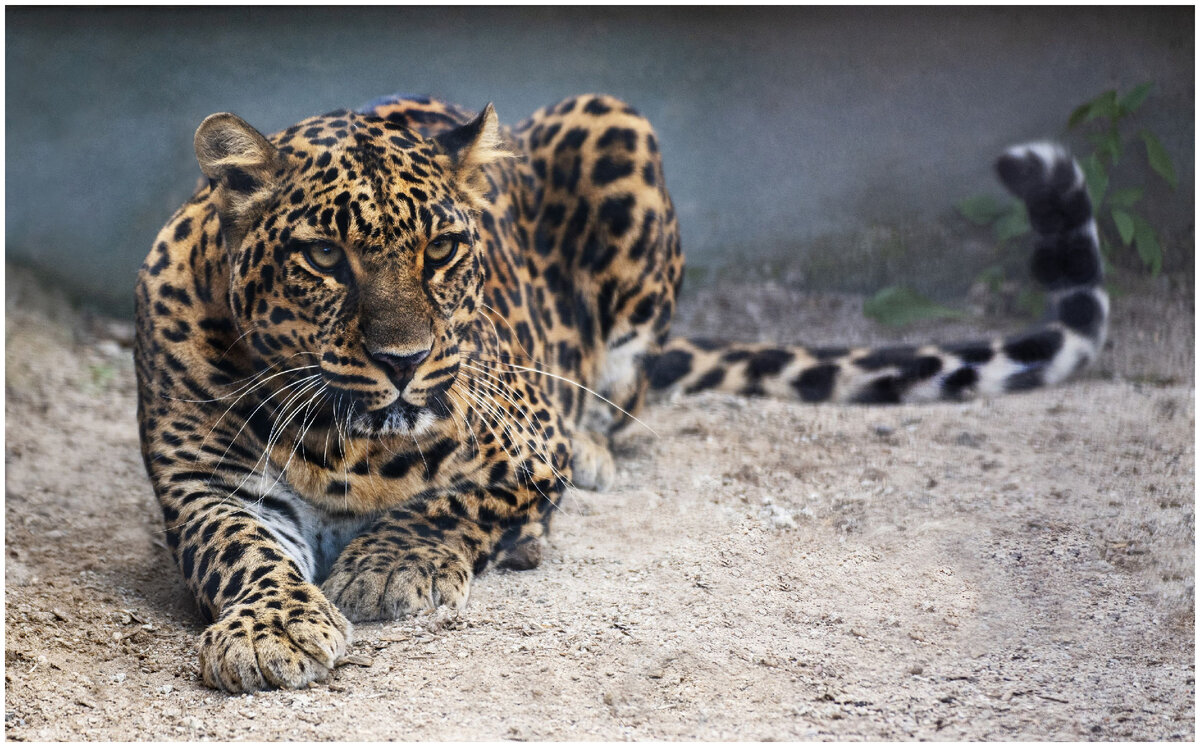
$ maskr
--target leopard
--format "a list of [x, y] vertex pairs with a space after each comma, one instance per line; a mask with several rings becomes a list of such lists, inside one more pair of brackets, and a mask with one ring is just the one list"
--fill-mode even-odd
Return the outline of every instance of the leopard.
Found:
[[1000, 181], [1025, 204], [1036, 236], [1032, 273], [1048, 294], [1048, 318], [1025, 332], [978, 341], [878, 348], [756, 344], [673, 337], [669, 332], [685, 270], [677, 214], [666, 187], [658, 135], [634, 108], [613, 96], [587, 94], [544, 107], [514, 127], [502, 126], [491, 103], [478, 112], [427, 97], [394, 95], [308, 119], [268, 137], [233, 113], [217, 113], [200, 122], [193, 143], [202, 176], [191, 198], [165, 223], [138, 274], [135, 296], [135, 359], [140, 443], [145, 467], [162, 514], [165, 542], [205, 624], [197, 645], [202, 683], [234, 694], [324, 682], [352, 644], [353, 623], [438, 611], [464, 615], [472, 585], [486, 568], [532, 570], [546, 556], [551, 522], [568, 490], [604, 490], [614, 481], [613, 439], [636, 422], [648, 400], [711, 390], [812, 402], [880, 404], [986, 396], [1058, 383], [1094, 359], [1104, 343], [1108, 312], [1095, 220], [1081, 170], [1063, 148], [1050, 142], [1013, 147], [996, 162]]

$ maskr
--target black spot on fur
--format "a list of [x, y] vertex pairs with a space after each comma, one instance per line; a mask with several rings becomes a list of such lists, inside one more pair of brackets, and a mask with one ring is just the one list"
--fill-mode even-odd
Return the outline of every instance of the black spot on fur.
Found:
[[690, 394], [699, 392], [719, 386], [724, 379], [725, 375], [725, 370], [721, 368], [713, 368], [707, 372], [691, 386], [687, 387], [686, 392]]
[[631, 194], [619, 197], [610, 197], [602, 203], [599, 213], [600, 219], [609, 225], [609, 234], [616, 239], [622, 236], [628, 231], [632, 221], [631, 211], [635, 200]]
[[777, 374], [792, 361], [794, 357], [792, 353], [783, 349], [767, 349], [756, 352], [750, 359], [746, 368], [747, 375], [756, 379]]
[[803, 401], [810, 402], [818, 402], [828, 400], [831, 395], [839, 368], [837, 364], [822, 364], [805, 370], [792, 382], [792, 386], [796, 389]]
[[656, 296], [647, 296], [637, 303], [630, 318], [630, 324], [635, 325], [640, 325], [648, 321], [652, 318], [656, 305]]
[[1037, 188], [1026, 197], [1030, 223], [1036, 232], [1043, 235], [1056, 234], [1078, 228], [1090, 219], [1092, 212], [1090, 200], [1084, 189], [1075, 189], [1065, 193], [1059, 193], [1050, 188]]
[[843, 347], [820, 347], [809, 350], [811, 355], [821, 361], [826, 361], [842, 357], [846, 355], [850, 352], [849, 348]]
[[384, 464], [380, 470], [380, 474], [385, 478], [389, 478], [394, 479], [402, 477], [408, 473], [414, 465], [420, 461], [420, 456], [416, 453], [401, 453]]
[[610, 112], [612, 108], [605, 104], [599, 98], [593, 98], [585, 105], [584, 110], [587, 113], [599, 116]]
[[1081, 229], [1062, 235], [1040, 237], [1035, 248], [1031, 262], [1031, 271], [1036, 281], [1052, 290], [1081, 285], [1094, 285], [1099, 283], [1103, 276], [1101, 262], [1090, 233]]
[[1060, 300], [1058, 304], [1058, 317], [1066, 326], [1087, 337], [1094, 338], [1098, 335], [1104, 320], [1104, 314], [1102, 306], [1093, 293], [1087, 290], [1083, 290], [1071, 294]]
[[1004, 346], [1004, 351], [1007, 356], [1018, 363], [1033, 363], [1046, 362], [1052, 359], [1061, 348], [1063, 343], [1063, 332], [1053, 329], [1045, 329], [1017, 336], [1007, 341]]
[[967, 390], [973, 387], [978, 381], [978, 373], [974, 368], [962, 367], [952, 373], [945, 378], [942, 385], [943, 394], [946, 398], [953, 399], [959, 398]]
[[906, 383], [898, 377], [889, 375], [875, 379], [868, 383], [853, 396], [852, 401], [859, 404], [897, 404], [901, 402]]
[[916, 350], [914, 346], [895, 346], [882, 348], [872, 351], [868, 354], [852, 361], [864, 370], [873, 371], [892, 366], [900, 366], [911, 362]]
[[488, 484], [492, 485], [499, 484], [507, 477], [509, 470], [509, 466], [507, 461], [499, 461], [493, 465], [489, 472]]
[[690, 372], [693, 358], [692, 354], [686, 351], [673, 350], [656, 357], [650, 367], [649, 383], [653, 389], [663, 389], [671, 386]]
[[443, 461], [453, 453], [458, 448], [459, 444], [455, 439], [442, 439], [424, 451], [425, 480], [432, 479], [438, 472]]
[[990, 341], [980, 341], [962, 342], [943, 346], [944, 350], [960, 358], [965, 364], [982, 364], [992, 360], [993, 354]]
[[592, 182], [598, 186], [604, 186], [633, 173], [634, 165], [630, 160], [614, 158], [608, 156], [604, 156], [596, 161], [592, 173]]
[[588, 131], [581, 128], [573, 128], [565, 133], [555, 148], [555, 153], [559, 154], [567, 150], [577, 150], [581, 147], [588, 137]]
[[906, 378], [917, 379], [917, 380], [929, 378], [940, 372], [942, 368], [942, 363], [941, 359], [935, 356], [922, 356], [917, 358], [902, 368], [902, 375]]
[[611, 127], [606, 130], [597, 143], [598, 148], [607, 148], [611, 146], [618, 145], [628, 151], [632, 151], [636, 150], [637, 137], [637, 131], [627, 128]]
[[208, 577], [204, 585], [203, 593], [205, 597], [210, 600], [215, 600], [220, 590], [221, 580], [219, 572], [214, 570]]

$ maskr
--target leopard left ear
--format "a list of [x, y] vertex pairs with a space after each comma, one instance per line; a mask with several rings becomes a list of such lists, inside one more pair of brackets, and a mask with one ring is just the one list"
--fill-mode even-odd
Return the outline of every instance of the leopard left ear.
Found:
[[230, 113], [219, 113], [207, 117], [198, 128], [194, 140], [196, 156], [202, 171], [211, 180], [227, 246], [233, 249], [274, 185], [275, 174], [280, 162], [280, 153], [265, 137], [242, 119]]
[[469, 122], [434, 138], [442, 150], [449, 157], [460, 188], [475, 201], [480, 201], [487, 187], [480, 169], [485, 165], [514, 155], [505, 148], [500, 134], [498, 120], [493, 106], [490, 102], [479, 115]]

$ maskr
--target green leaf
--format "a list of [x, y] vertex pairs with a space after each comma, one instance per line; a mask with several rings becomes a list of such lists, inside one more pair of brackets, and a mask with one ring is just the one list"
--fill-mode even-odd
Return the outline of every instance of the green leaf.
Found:
[[977, 225], [989, 225], [1006, 212], [1010, 206], [1005, 202], [995, 197], [988, 195], [981, 195], [968, 198], [958, 203], [955, 207], [963, 217]]
[[907, 325], [920, 320], [942, 318], [959, 318], [965, 315], [962, 312], [940, 305], [908, 288], [900, 286], [892, 286], [882, 290], [864, 302], [863, 309], [864, 315], [882, 324], [898, 327]]
[[1104, 118], [1112, 120], [1116, 119], [1118, 115], [1118, 104], [1117, 93], [1114, 89], [1103, 93], [1096, 99], [1089, 119], [1094, 118]]
[[1137, 110], [1142, 104], [1150, 93], [1154, 86], [1154, 82], [1146, 82], [1137, 86], [1124, 96], [1121, 99], [1118, 105], [1121, 116], [1131, 114]]
[[1074, 110], [1067, 121], [1067, 127], [1074, 127], [1097, 118], [1113, 120], [1117, 118], [1118, 108], [1116, 91], [1104, 91], [1103, 93]]
[[1098, 117], [1102, 117], [1112, 119], [1116, 119], [1118, 108], [1117, 95], [1115, 90], [1109, 90], [1077, 107], [1068, 120], [1068, 128], [1073, 128], [1082, 123], [1088, 122]]
[[1127, 212], [1118, 208], [1114, 208], [1111, 212], [1113, 220], [1116, 225], [1122, 241], [1128, 247], [1134, 238], [1135, 228], [1133, 217]]
[[1173, 190], [1177, 188], [1178, 178], [1171, 160], [1165, 149], [1155, 135], [1148, 130], [1142, 130], [1140, 134], [1146, 146], [1147, 157], [1152, 168], [1167, 181]]
[[1140, 216], [1134, 216], [1135, 228], [1135, 239], [1138, 253], [1146, 267], [1150, 269], [1153, 276], [1157, 277], [1161, 270], [1163, 257], [1161, 245], [1153, 228], [1147, 220]]
[[1098, 153], [1105, 154], [1109, 156], [1112, 165], [1116, 166], [1119, 160], [1121, 152], [1121, 145], [1119, 135], [1115, 127], [1104, 133], [1094, 134], [1089, 138]]
[[1068, 129], [1073, 129], [1085, 120], [1092, 107], [1092, 101], [1088, 101], [1078, 106], [1070, 115], [1067, 125]]
[[1008, 240], [1028, 233], [1031, 229], [1024, 203], [1014, 202], [1009, 210], [996, 221], [993, 227], [994, 234], [999, 242], [1004, 242]]
[[1114, 207], [1126, 208], [1130, 208], [1138, 202], [1143, 197], [1143, 190], [1140, 188], [1124, 188], [1126, 189], [1114, 190], [1108, 197], [1108, 204]]
[[1085, 175], [1085, 179], [1090, 197], [1095, 206], [1102, 204], [1108, 185], [1108, 177], [1105, 169], [1097, 155], [1093, 153], [1080, 163]]

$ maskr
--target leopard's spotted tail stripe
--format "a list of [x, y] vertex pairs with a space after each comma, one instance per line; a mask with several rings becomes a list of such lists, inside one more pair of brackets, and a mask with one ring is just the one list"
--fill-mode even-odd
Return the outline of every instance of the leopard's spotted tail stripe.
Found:
[[740, 344], [724, 345], [698, 340], [672, 339], [650, 364], [650, 386], [655, 390], [693, 392], [713, 390], [796, 399], [813, 402], [893, 403], [963, 398], [972, 394], [998, 394], [1058, 383], [1097, 357], [1105, 339], [1109, 301], [1103, 289], [1097, 230], [1081, 167], [1059, 146], [1045, 142], [1012, 147], [997, 161], [996, 169], [1003, 184], [1025, 203], [1036, 235], [1031, 272], [1048, 294], [1049, 320], [1031, 330], [1006, 338], [953, 344], [875, 348], [814, 348]]

